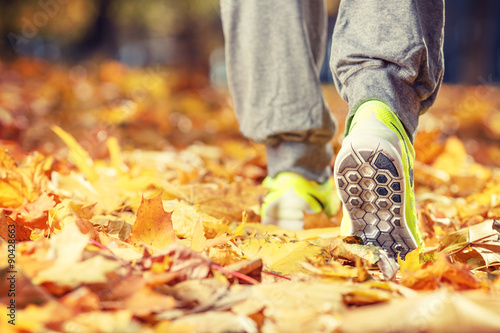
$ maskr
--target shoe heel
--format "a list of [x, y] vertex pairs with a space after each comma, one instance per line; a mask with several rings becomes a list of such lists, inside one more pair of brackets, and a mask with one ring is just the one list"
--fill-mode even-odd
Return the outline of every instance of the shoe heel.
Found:
[[352, 234], [361, 237], [366, 244], [373, 244], [386, 250], [390, 256], [396, 257], [398, 252], [402, 258], [410, 251], [418, 247], [406, 224], [404, 211], [405, 199], [405, 186], [403, 168], [401, 161], [391, 156], [390, 149], [383, 149], [380, 145], [374, 149], [347, 147], [340, 152], [335, 167], [335, 180], [341, 199], [350, 218]]

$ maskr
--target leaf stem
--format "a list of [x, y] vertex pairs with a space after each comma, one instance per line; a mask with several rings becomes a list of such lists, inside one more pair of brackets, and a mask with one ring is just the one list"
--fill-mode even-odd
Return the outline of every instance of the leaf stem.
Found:
[[229, 274], [239, 279], [247, 282], [253, 285], [260, 283], [256, 280], [246, 275], [236, 271], [232, 271], [225, 268], [219, 265], [215, 264], [211, 264], [211, 267], [214, 269], [224, 273]]
[[271, 272], [263, 270], [262, 272], [267, 274], [270, 275], [277, 277], [278, 277], [291, 281], [291, 279], [282, 275], [281, 275]]

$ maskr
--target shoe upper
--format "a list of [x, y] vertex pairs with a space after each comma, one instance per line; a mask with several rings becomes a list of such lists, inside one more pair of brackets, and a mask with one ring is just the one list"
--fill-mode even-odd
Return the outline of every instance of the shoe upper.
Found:
[[336, 211], [332, 198], [333, 192], [333, 187], [330, 179], [322, 184], [308, 180], [298, 174], [289, 172], [285, 172], [278, 174], [275, 178], [267, 177], [262, 185], [270, 190], [265, 197], [261, 208], [262, 224], [274, 224], [284, 228], [296, 230], [303, 229], [304, 212], [309, 213], [317, 213], [323, 210], [328, 216], [332, 216]]

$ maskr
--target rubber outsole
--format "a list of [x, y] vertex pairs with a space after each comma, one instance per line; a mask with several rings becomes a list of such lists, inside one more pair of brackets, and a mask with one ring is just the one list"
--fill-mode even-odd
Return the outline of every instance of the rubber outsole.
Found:
[[335, 176], [335, 181], [337, 185], [340, 197], [351, 220], [351, 234], [362, 238], [365, 244], [372, 244], [381, 247], [387, 251], [390, 256], [397, 257], [397, 253], [404, 258], [409, 251], [416, 249], [417, 245], [405, 222], [405, 183], [403, 167], [401, 160], [391, 154], [390, 149], [383, 149], [380, 145], [375, 148], [361, 148], [350, 145], [339, 153]]

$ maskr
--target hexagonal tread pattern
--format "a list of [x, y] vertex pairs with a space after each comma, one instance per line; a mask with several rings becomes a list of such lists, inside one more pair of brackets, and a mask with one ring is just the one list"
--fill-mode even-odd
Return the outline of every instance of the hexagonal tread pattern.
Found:
[[352, 150], [350, 154], [344, 157], [336, 174], [335, 179], [343, 202], [353, 224], [353, 234], [362, 238], [366, 244], [372, 244], [383, 247], [389, 254], [396, 257], [398, 253], [403, 257], [412, 249], [406, 244], [412, 244], [410, 232], [402, 222], [404, 218], [404, 173], [395, 166], [391, 157], [382, 150], [372, 151], [365, 150], [358, 153]]

